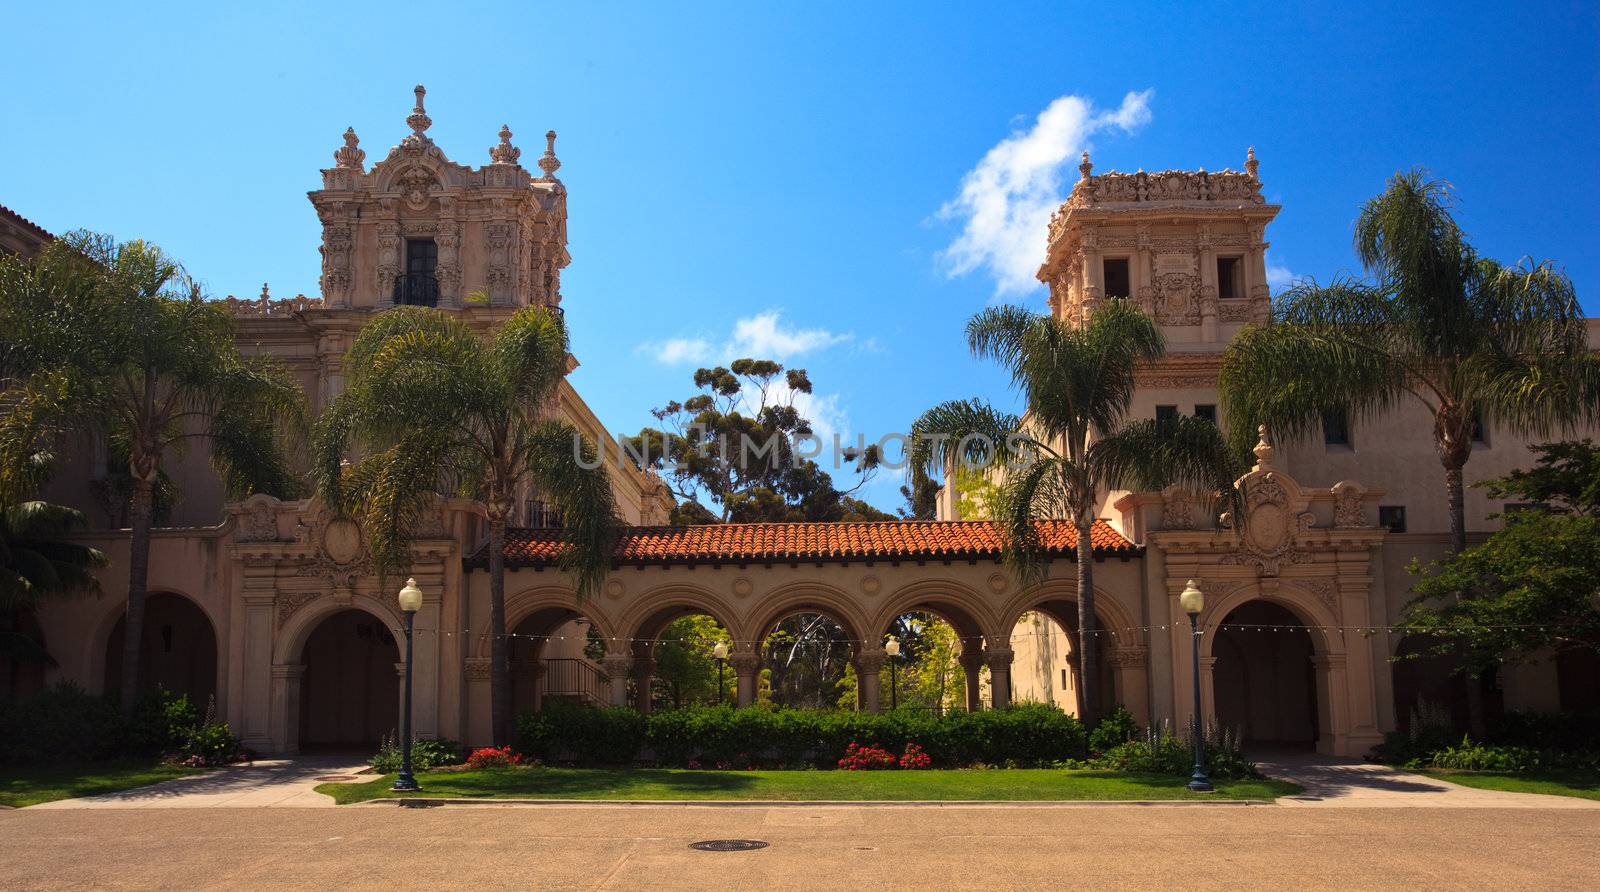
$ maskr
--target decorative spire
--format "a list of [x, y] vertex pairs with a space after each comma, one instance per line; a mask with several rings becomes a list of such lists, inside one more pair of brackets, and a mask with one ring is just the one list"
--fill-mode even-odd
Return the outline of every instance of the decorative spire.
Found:
[[414, 136], [419, 139], [427, 139], [424, 134], [431, 125], [431, 119], [426, 113], [424, 105], [425, 87], [419, 84], [414, 89], [416, 100], [414, 108], [411, 115], [407, 117], [406, 122], [412, 128]]
[[334, 156], [337, 168], [355, 169], [359, 171], [363, 169], [363, 163], [366, 153], [359, 148], [359, 140], [352, 126], [344, 132], [344, 145], [335, 151]]
[[1257, 459], [1257, 463], [1254, 470], [1259, 471], [1270, 469], [1275, 453], [1275, 449], [1269, 442], [1267, 425], [1261, 423], [1258, 427], [1258, 443], [1252, 450]]
[[516, 164], [521, 154], [521, 149], [513, 146], [510, 140], [513, 134], [508, 125], [503, 125], [499, 132], [500, 140], [499, 144], [491, 147], [489, 151], [492, 163], [506, 165]]
[[1093, 167], [1090, 161], [1089, 151], [1085, 150], [1082, 154], [1082, 160], [1078, 168], [1083, 179], [1088, 179], [1091, 175]]
[[1247, 159], [1245, 163], [1246, 170], [1250, 176], [1257, 177], [1259, 163], [1256, 157], [1253, 146], [1247, 149]]
[[538, 165], [545, 175], [540, 180], [547, 181], [556, 181], [555, 172], [561, 167], [561, 163], [555, 154], [555, 142], [557, 134], [553, 129], [546, 132], [547, 147], [544, 154], [539, 160]]

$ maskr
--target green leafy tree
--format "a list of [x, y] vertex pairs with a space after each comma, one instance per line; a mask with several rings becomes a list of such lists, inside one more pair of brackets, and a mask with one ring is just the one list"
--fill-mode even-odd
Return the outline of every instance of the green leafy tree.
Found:
[[[511, 733], [511, 694], [505, 620], [504, 542], [519, 492], [530, 487], [544, 494], [562, 513], [564, 532], [563, 566], [571, 573], [580, 602], [597, 591], [608, 570], [620, 522], [606, 470], [596, 459], [596, 450], [570, 424], [554, 419], [559, 387], [567, 371], [568, 335], [560, 316], [538, 306], [517, 311], [487, 339], [457, 317], [432, 308], [398, 307], [376, 316], [358, 335], [345, 362], [349, 385], [317, 423], [314, 440], [316, 485], [326, 501], [359, 520], [381, 571], [396, 572], [409, 565], [409, 532], [423, 510], [432, 508], [436, 493], [457, 493], [482, 501], [487, 514], [490, 588], [491, 718], [495, 745], [506, 745]], [[345, 470], [341, 464], [353, 446], [359, 459]]]
[[1240, 465], [1211, 421], [1189, 417], [1160, 422], [1129, 419], [1135, 369], [1164, 355], [1164, 340], [1154, 320], [1127, 302], [1113, 299], [1100, 307], [1083, 326], [1009, 306], [986, 309], [967, 322], [967, 340], [974, 355], [1001, 363], [1028, 404], [1026, 420], [1003, 412], [979, 400], [945, 402], [926, 411], [913, 425], [910, 464], [914, 474], [943, 474], [961, 464], [986, 472], [1005, 469], [1006, 476], [990, 509], [1001, 534], [1007, 566], [1025, 582], [1036, 581], [1046, 573], [1048, 561], [1036, 521], [1048, 518], [1070, 518], [1078, 532], [1076, 561], [1083, 673], [1081, 714], [1091, 727], [1099, 715], [1091, 531], [1101, 494], [1119, 488], [1157, 489], [1180, 482], [1202, 491], [1232, 491], [1231, 482]]
[[659, 470], [680, 502], [671, 519], [682, 525], [722, 522], [765, 522], [891, 520], [895, 518], [854, 496], [870, 479], [879, 459], [876, 447], [846, 451], [845, 459], [859, 472], [856, 485], [841, 491], [815, 461], [795, 454], [796, 439], [812, 435], [811, 423], [795, 405], [796, 395], [812, 393], [812, 385], [805, 369], [788, 369], [773, 360], [742, 358], [722, 367], [696, 369], [692, 382], [700, 392], [651, 411], [661, 426], [645, 428], [626, 442], [630, 457], [639, 465]]
[[[288, 498], [298, 487], [284, 448], [285, 435], [303, 416], [303, 394], [285, 368], [265, 358], [244, 358], [237, 348], [232, 317], [224, 306], [209, 302], [176, 261], [144, 241], [117, 242], [105, 236], [80, 233], [44, 251], [45, 271], [34, 276], [46, 289], [5, 288], [6, 319], [41, 314], [6, 337], [9, 372], [37, 382], [56, 373], [68, 404], [56, 407], [48, 427], [89, 427], [108, 443], [110, 453], [127, 456], [130, 543], [125, 640], [136, 643], [142, 638], [156, 482], [167, 457], [198, 441], [205, 445], [230, 497], [239, 498], [258, 491]], [[121, 698], [124, 711], [132, 710], [140, 690], [140, 647], [125, 646]], [[74, 334], [69, 327], [84, 324], [87, 333]], [[67, 249], [81, 256], [77, 261], [60, 254]]]
[[[1475, 252], [1451, 214], [1451, 186], [1417, 169], [1393, 175], [1385, 191], [1365, 204], [1355, 226], [1355, 250], [1372, 280], [1340, 279], [1324, 287], [1311, 280], [1288, 291], [1274, 307], [1272, 325], [1246, 326], [1234, 337], [1224, 356], [1219, 388], [1234, 440], [1243, 446], [1259, 423], [1288, 439], [1308, 434], [1332, 411], [1354, 418], [1379, 419], [1412, 400], [1426, 409], [1444, 476], [1452, 552], [1465, 550], [1464, 467], [1470, 457], [1475, 424], [1492, 424], [1520, 435], [1544, 435], [1568, 422], [1597, 413], [1597, 361], [1586, 350], [1583, 317], [1569, 278], [1550, 262], [1504, 266]], [[1481, 735], [1484, 727], [1481, 691], [1470, 685], [1468, 703], [1472, 731]]]
[[1412, 567], [1420, 577], [1413, 590], [1416, 596], [1403, 610], [1400, 629], [1432, 643], [1423, 653], [1459, 655], [1468, 674], [1478, 676], [1503, 663], [1525, 662], [1555, 651], [1578, 648], [1600, 653], [1600, 449], [1588, 440], [1547, 444], [1536, 448], [1540, 458], [1535, 467], [1479, 484], [1498, 497], [1516, 497], [1543, 505], [1505, 515], [1505, 525], [1480, 544], [1425, 567]]
[[711, 616], [691, 615], [675, 620], [661, 632], [653, 650], [655, 667], [654, 678], [659, 700], [673, 707], [696, 703], [715, 702], [719, 700], [718, 682], [720, 674], [722, 687], [720, 701], [731, 704], [735, 701], [734, 674], [724, 665], [721, 672], [714, 656], [714, 649], [718, 641], [732, 643], [728, 634]]
[[18, 630], [18, 619], [22, 614], [29, 613], [45, 600], [80, 593], [98, 593], [100, 589], [94, 570], [107, 566], [108, 558], [99, 550], [71, 541], [69, 537], [86, 526], [84, 515], [71, 508], [35, 500], [6, 506], [0, 510], [0, 659], [20, 663], [56, 664], [41, 642]]

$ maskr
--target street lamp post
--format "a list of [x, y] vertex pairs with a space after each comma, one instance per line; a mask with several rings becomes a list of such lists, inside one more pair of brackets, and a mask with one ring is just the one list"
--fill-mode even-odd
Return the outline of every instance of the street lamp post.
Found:
[[404, 616], [405, 666], [402, 729], [401, 733], [402, 749], [402, 765], [392, 789], [401, 792], [419, 791], [420, 788], [412, 773], [412, 701], [413, 679], [413, 634], [415, 613], [422, 607], [422, 593], [414, 578], [409, 578], [398, 594], [399, 606]]
[[718, 665], [717, 701], [720, 706], [724, 701], [724, 669], [728, 654], [728, 647], [725, 641], [718, 641], [713, 650], [713, 655]]
[[885, 646], [885, 650], [891, 671], [891, 711], [897, 709], [897, 670], [896, 659], [900, 653], [900, 642], [893, 636], [889, 636]]
[[1181, 607], [1188, 616], [1191, 624], [1192, 673], [1193, 679], [1193, 717], [1192, 728], [1195, 760], [1192, 777], [1187, 786], [1190, 791], [1207, 792], [1214, 789], [1204, 771], [1204, 744], [1201, 719], [1200, 647], [1202, 632], [1198, 624], [1198, 618], [1204, 607], [1204, 596], [1195, 579], [1189, 579], [1180, 597]]

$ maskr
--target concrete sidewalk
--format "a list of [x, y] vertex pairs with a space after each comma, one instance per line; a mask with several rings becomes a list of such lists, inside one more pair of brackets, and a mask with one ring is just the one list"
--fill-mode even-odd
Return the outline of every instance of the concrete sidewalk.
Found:
[[314, 791], [314, 787], [331, 777], [354, 775], [367, 767], [359, 757], [343, 754], [264, 760], [245, 765], [231, 766], [201, 775], [181, 778], [120, 792], [58, 801], [31, 806], [36, 809], [69, 809], [317, 807], [334, 807], [332, 798]]
[[1308, 753], [1286, 754], [1261, 754], [1256, 760], [1261, 772], [1269, 777], [1291, 781], [1305, 788], [1302, 794], [1277, 800], [1278, 804], [1288, 806], [1381, 808], [1386, 807], [1578, 809], [1600, 809], [1600, 801], [1562, 796], [1483, 790], [1463, 786], [1381, 765]]

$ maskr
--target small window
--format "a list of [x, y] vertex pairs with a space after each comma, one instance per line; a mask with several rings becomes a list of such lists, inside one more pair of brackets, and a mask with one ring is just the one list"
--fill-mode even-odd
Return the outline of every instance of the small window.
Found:
[[1322, 419], [1324, 440], [1326, 445], [1351, 446], [1348, 416], [1344, 410], [1331, 410], [1323, 413]]
[[1197, 404], [1194, 408], [1194, 417], [1215, 423], [1217, 419], [1216, 404]]
[[1486, 429], [1482, 418], [1481, 413], [1474, 411], [1472, 419], [1471, 441], [1476, 444], [1487, 445], [1486, 434]]
[[1379, 525], [1386, 528], [1392, 533], [1406, 533], [1406, 515], [1404, 506], [1379, 506]]
[[1110, 297], [1129, 297], [1131, 293], [1129, 262], [1126, 258], [1104, 259], [1103, 266], [1105, 296]]
[[1231, 257], [1218, 257], [1217, 262], [1217, 278], [1218, 298], [1223, 299], [1233, 299], [1241, 296], [1242, 284], [1238, 279], [1240, 268], [1239, 258]]
[[1157, 422], [1170, 422], [1176, 420], [1178, 413], [1176, 405], [1158, 405], [1155, 409], [1155, 418]]
[[1068, 688], [1068, 678], [1067, 676], [1068, 670], [1064, 668], [1060, 670], [1061, 672], [1061, 685], [1063, 689]]

